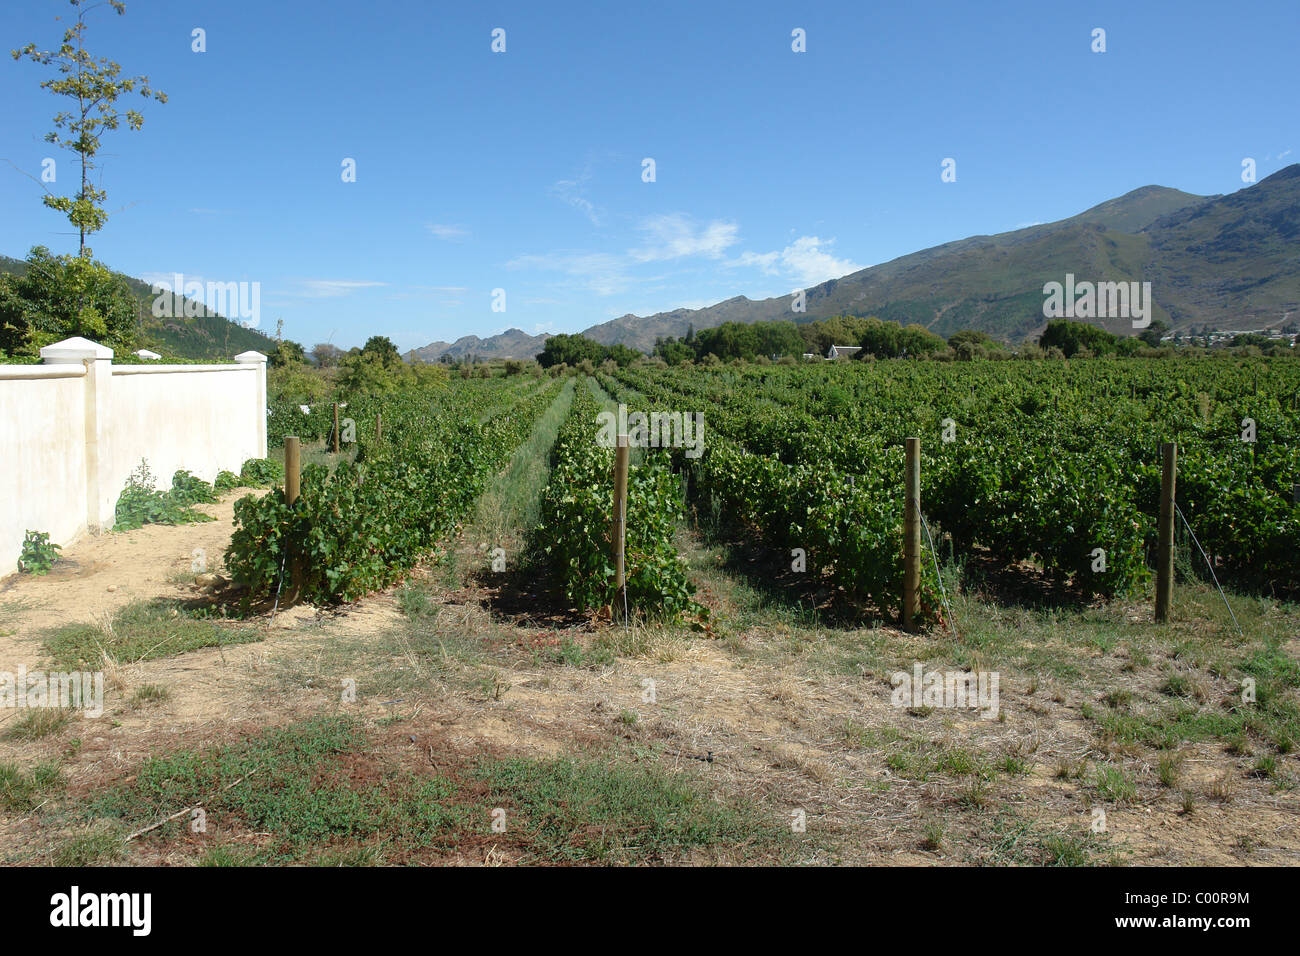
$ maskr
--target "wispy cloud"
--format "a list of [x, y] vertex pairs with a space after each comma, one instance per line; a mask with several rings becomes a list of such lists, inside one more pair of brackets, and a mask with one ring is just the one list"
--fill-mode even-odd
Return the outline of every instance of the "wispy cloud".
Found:
[[701, 256], [714, 259], [721, 258], [726, 249], [738, 242], [738, 226], [734, 223], [718, 220], [699, 225], [682, 212], [649, 217], [641, 222], [640, 230], [647, 241], [642, 247], [630, 251], [629, 256], [639, 262], [661, 261], [693, 256]]
[[386, 286], [388, 283], [365, 280], [330, 279], [305, 279], [298, 280], [299, 286], [295, 294], [302, 297], [315, 298], [332, 298], [348, 295], [361, 289]]
[[858, 271], [865, 267], [850, 260], [835, 257], [827, 249], [835, 243], [830, 239], [824, 240], [815, 236], [802, 236], [781, 250], [763, 253], [746, 252], [726, 263], [730, 266], [758, 268], [767, 274], [787, 276], [807, 286]]
[[595, 205], [585, 195], [586, 187], [592, 177], [591, 164], [589, 160], [579, 175], [572, 179], [558, 180], [550, 189], [551, 193], [569, 205], [579, 210], [595, 226], [600, 226], [602, 215]]
[[452, 240], [465, 237], [469, 235], [468, 230], [459, 225], [435, 223], [426, 223], [425, 228], [432, 234], [439, 239], [444, 240]]

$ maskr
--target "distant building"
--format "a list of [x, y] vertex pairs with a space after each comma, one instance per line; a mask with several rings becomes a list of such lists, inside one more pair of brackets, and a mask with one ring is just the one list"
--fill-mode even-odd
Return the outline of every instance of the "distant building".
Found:
[[161, 355], [148, 349], [141, 349], [135, 352], [135, 355], [141, 359], [146, 360], [157, 360], [161, 359]]
[[861, 350], [861, 347], [853, 346], [843, 346], [831, 345], [826, 357], [829, 360], [840, 358], [851, 358], [856, 352]]

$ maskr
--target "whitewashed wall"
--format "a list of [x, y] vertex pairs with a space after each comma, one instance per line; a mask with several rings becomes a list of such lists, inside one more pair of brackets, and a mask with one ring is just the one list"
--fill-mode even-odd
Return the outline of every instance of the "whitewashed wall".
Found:
[[14, 572], [26, 530], [48, 531], [53, 542], [66, 545], [83, 532], [108, 530], [113, 525], [117, 499], [130, 475], [144, 458], [161, 489], [169, 487], [175, 471], [184, 469], [209, 482], [222, 470], [238, 471], [245, 459], [266, 457], [266, 357], [253, 351], [241, 354], [233, 365], [171, 365], [113, 366], [111, 350], [78, 337], [42, 349], [42, 366], [0, 366], [0, 577]]

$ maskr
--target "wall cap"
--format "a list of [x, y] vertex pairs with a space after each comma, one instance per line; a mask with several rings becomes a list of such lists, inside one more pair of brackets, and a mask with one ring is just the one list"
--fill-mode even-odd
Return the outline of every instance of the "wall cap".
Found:
[[49, 364], [62, 364], [79, 363], [86, 360], [111, 360], [114, 354], [112, 349], [81, 337], [74, 337], [40, 348], [40, 355], [43, 362]]
[[265, 364], [268, 360], [265, 354], [255, 351], [250, 350], [239, 354], [234, 357], [234, 361], [240, 363], [261, 363]]

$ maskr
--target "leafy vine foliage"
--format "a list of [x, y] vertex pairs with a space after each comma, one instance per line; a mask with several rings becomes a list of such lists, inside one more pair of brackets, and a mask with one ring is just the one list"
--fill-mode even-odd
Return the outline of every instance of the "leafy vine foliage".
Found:
[[[601, 409], [586, 386], [579, 389], [553, 449], [553, 470], [543, 494], [539, 525], [534, 534], [534, 545], [545, 558], [564, 597], [582, 609], [612, 606], [616, 601], [615, 574], [611, 553], [612, 475], [615, 450], [597, 444], [597, 414]], [[704, 609], [693, 600], [695, 585], [687, 578], [685, 563], [672, 543], [684, 515], [679, 482], [665, 461], [648, 457], [629, 468], [625, 550], [626, 593], [628, 606], [658, 617], [675, 617], [686, 613], [703, 614]]]
[[[225, 561], [235, 581], [247, 587], [253, 596], [271, 596], [289, 584], [292, 556], [298, 567], [301, 598], [320, 603], [349, 601], [399, 580], [454, 530], [491, 477], [506, 463], [512, 450], [530, 434], [534, 423], [554, 398], [562, 384], [549, 381], [481, 424], [470, 418], [458, 392], [447, 388], [409, 389], [370, 403], [355, 403], [348, 409], [356, 424], [357, 453], [352, 460], [341, 460], [331, 469], [317, 463], [303, 467], [300, 498], [290, 507], [281, 487], [260, 498], [247, 496], [235, 504], [235, 528]], [[383, 435], [376, 439], [373, 415], [382, 409]]]

